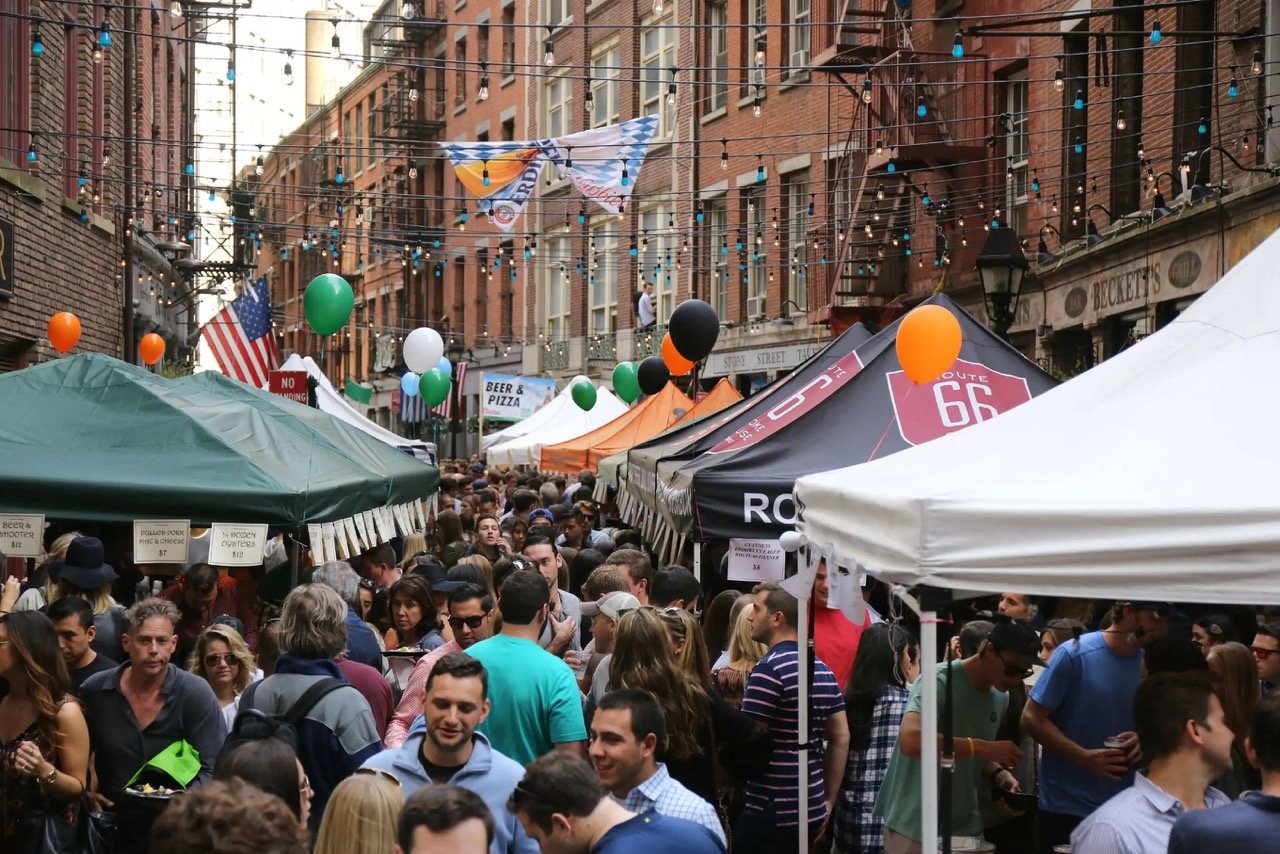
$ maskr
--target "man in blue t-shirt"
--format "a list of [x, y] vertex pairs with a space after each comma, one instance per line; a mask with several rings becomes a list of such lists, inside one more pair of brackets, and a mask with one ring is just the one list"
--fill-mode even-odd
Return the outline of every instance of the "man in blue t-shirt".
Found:
[[542, 756], [528, 765], [524, 778], [514, 789], [507, 808], [519, 819], [529, 837], [538, 843], [542, 851], [560, 854], [630, 854], [636, 852], [664, 850], [681, 854], [723, 854], [726, 846], [708, 829], [698, 823], [650, 812], [638, 815], [624, 808], [608, 796], [592, 766], [580, 758], [557, 752]]
[[1280, 698], [1270, 697], [1261, 701], [1255, 712], [1245, 747], [1249, 762], [1263, 773], [1261, 790], [1245, 792], [1238, 801], [1218, 809], [1189, 812], [1178, 818], [1172, 829], [1168, 850], [1170, 854], [1197, 854], [1209, 851], [1230, 851], [1234, 854], [1262, 854], [1276, 850], [1280, 831]]
[[1133, 699], [1142, 678], [1142, 647], [1168, 631], [1168, 606], [1152, 602], [1116, 603], [1108, 628], [1059, 645], [1031, 692], [1021, 717], [1022, 728], [1044, 748], [1041, 765], [1039, 802], [1042, 851], [1051, 852], [1054, 845], [1065, 844], [1080, 821], [1133, 782], [1133, 764], [1140, 756], [1138, 738], [1134, 732]]

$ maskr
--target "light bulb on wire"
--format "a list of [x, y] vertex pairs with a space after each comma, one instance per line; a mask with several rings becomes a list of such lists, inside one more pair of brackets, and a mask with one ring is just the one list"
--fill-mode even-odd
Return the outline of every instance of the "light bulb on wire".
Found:
[[294, 81], [293, 71], [291, 61], [293, 54], [292, 50], [286, 51], [287, 57], [283, 70], [284, 80], [286, 86], [292, 86]]
[[341, 58], [341, 47], [340, 38], [338, 32], [339, 19], [331, 19], [334, 31], [330, 41], [330, 57], [336, 60]]

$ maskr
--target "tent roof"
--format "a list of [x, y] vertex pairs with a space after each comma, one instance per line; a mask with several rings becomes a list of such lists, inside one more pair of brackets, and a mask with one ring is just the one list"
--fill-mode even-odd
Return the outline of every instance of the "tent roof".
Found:
[[1056, 385], [1056, 381], [966, 313], [948, 297], [940, 294], [925, 302], [947, 308], [960, 324], [964, 341], [955, 367], [934, 384], [917, 386], [900, 370], [895, 343], [899, 320], [822, 371], [790, 384], [753, 411], [751, 423], [686, 457], [663, 478], [663, 494], [680, 531], [693, 533], [697, 539], [740, 537], [774, 538], [796, 524], [792, 492], [797, 478], [837, 464], [863, 462], [921, 444], [1018, 405]]
[[583, 435], [562, 443], [542, 446], [538, 468], [542, 471], [569, 473], [585, 469], [595, 471], [600, 460], [612, 453], [632, 447], [637, 443], [658, 434], [673, 422], [693, 409], [693, 401], [669, 381], [657, 394], [649, 396], [610, 422]]
[[319, 411], [249, 387], [214, 372], [172, 381], [104, 355], [89, 352], [0, 376], [0, 512], [35, 513], [78, 520], [126, 522], [138, 518], [188, 518], [195, 522], [264, 522], [292, 526], [347, 517], [366, 509], [428, 497], [438, 487], [438, 470], [381, 443]]
[[489, 464], [524, 465], [536, 465], [543, 446], [568, 441], [606, 424], [624, 413], [627, 407], [607, 388], [597, 387], [597, 401], [590, 411], [585, 411], [578, 407], [571, 397], [572, 382], [549, 403], [514, 428], [543, 415], [539, 423], [525, 433], [490, 447], [485, 451]]
[[[727, 378], [721, 378], [714, 387], [699, 400], [682, 416], [675, 421], [667, 428], [667, 432], [695, 422], [715, 414], [742, 399], [741, 395]], [[625, 479], [625, 470], [629, 446], [615, 452], [599, 461], [597, 475], [597, 490], [602, 486], [618, 486], [621, 479]]]
[[279, 368], [283, 371], [306, 371], [309, 376], [317, 380], [316, 402], [319, 409], [385, 443], [397, 448], [427, 448], [426, 443], [400, 436], [376, 423], [350, 405], [336, 390], [324, 372], [310, 356], [302, 357], [294, 353]]
[[1273, 234], [1169, 326], [1042, 397], [999, 418], [886, 460], [807, 476], [796, 485], [804, 509], [802, 527], [813, 543], [835, 554], [845, 566], [857, 561], [888, 581], [987, 591], [1016, 590], [1030, 594], [1211, 602], [1280, 603], [1280, 457], [1273, 440], [1280, 417], [1280, 397], [1270, 390], [1270, 373], [1280, 366], [1280, 291], [1273, 282], [1280, 263], [1280, 235]]

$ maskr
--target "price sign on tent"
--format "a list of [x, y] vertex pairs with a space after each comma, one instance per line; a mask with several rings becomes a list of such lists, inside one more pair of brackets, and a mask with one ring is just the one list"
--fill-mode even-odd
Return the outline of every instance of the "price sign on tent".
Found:
[[44, 515], [0, 514], [0, 553], [10, 557], [41, 557], [43, 550]]
[[184, 565], [187, 561], [190, 527], [190, 520], [134, 520], [134, 542], [133, 561], [138, 564], [175, 563]]
[[236, 524], [214, 523], [212, 527], [208, 562], [215, 566], [252, 566], [262, 562], [266, 543], [268, 526], [264, 524]]
[[781, 581], [785, 574], [785, 554], [778, 540], [762, 540], [738, 538], [730, 538], [729, 543], [728, 580], [755, 583], [776, 580]]
[[297, 371], [271, 370], [269, 374], [269, 390], [273, 393], [302, 404], [308, 405], [307, 371]]

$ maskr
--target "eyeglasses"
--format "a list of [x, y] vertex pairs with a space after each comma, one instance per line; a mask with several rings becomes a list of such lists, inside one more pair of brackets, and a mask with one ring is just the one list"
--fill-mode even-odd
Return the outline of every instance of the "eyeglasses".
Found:
[[304, 776], [299, 786], [299, 791], [300, 795], [308, 796], [314, 794], [314, 791], [311, 786], [309, 779]]
[[227, 653], [225, 654], [210, 654], [205, 656], [204, 663], [206, 667], [216, 667], [220, 663], [224, 663], [228, 666], [234, 666], [240, 664], [234, 653]]
[[478, 630], [488, 615], [475, 615], [463, 618], [449, 616], [448, 621], [451, 628], [456, 631], [465, 625], [469, 629], [473, 631]]
[[377, 588], [374, 582], [368, 579], [362, 578], [358, 580], [358, 587], [372, 592], [376, 592]]
[[1251, 648], [1256, 658], [1260, 661], [1265, 661], [1269, 656], [1280, 652], [1280, 650], [1257, 647], [1255, 646]]
[[1029, 678], [1033, 673], [1032, 668], [1016, 664], [1011, 663], [997, 650], [997, 656], [1004, 665], [1003, 672], [1006, 677], [1024, 679]]
[[386, 770], [374, 768], [362, 767], [353, 772], [358, 775], [376, 775], [385, 779], [396, 785], [398, 789], [402, 785], [399, 779]]

